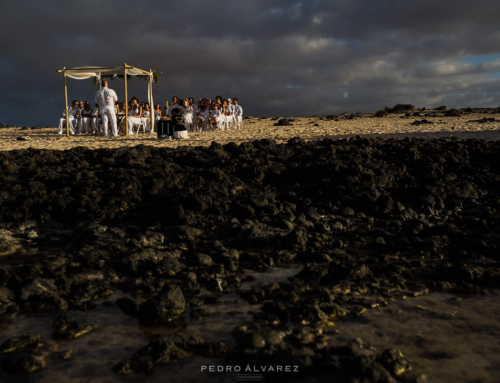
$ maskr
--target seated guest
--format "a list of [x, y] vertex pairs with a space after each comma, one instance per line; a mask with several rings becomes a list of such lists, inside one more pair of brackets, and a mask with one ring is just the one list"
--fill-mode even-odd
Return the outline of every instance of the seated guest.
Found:
[[75, 116], [76, 120], [76, 128], [78, 134], [78, 127], [80, 124], [81, 115], [81, 111], [83, 110], [84, 105], [83, 101], [79, 101], [78, 104], [76, 114]]
[[153, 131], [156, 131], [157, 129], [157, 124], [158, 120], [162, 117], [161, 107], [159, 103], [157, 103], [156, 105], [155, 103], [154, 114], [154, 119], [155, 117]]
[[207, 103], [202, 100], [200, 103], [200, 107], [199, 111], [197, 115], [197, 121], [196, 121], [199, 132], [200, 131], [204, 130], [203, 129], [204, 122], [208, 120], [209, 113], [210, 111], [209, 110], [208, 103]]
[[120, 131], [124, 131], [124, 122], [126, 111], [126, 102], [124, 101], [120, 101], [116, 103], [116, 107], [117, 127], [118, 125]]
[[96, 135], [94, 134], [99, 131], [99, 124], [102, 123], [101, 116], [99, 115], [99, 111], [98, 104], [95, 104], [95, 108], [93, 109], [92, 118], [92, 134]]
[[233, 98], [234, 110], [234, 118], [235, 126], [237, 129], [241, 129], [243, 111], [242, 107], [238, 104], [238, 100], [237, 98]]
[[122, 101], [118, 101], [115, 106], [115, 113], [118, 114], [122, 113]]
[[210, 125], [216, 130], [219, 130], [219, 123], [221, 120], [220, 118], [221, 114], [218, 104], [214, 104], [208, 120]]
[[149, 105], [148, 103], [144, 103], [142, 114], [142, 116], [141, 118], [143, 123], [147, 130], [150, 130], [150, 120], [151, 114], [150, 110]]
[[139, 104], [138, 98], [134, 96], [131, 100], [130, 102], [130, 106], [128, 119], [129, 135], [133, 135], [134, 134], [133, 130], [133, 126], [135, 125], [139, 125], [141, 122], [142, 111], [142, 107]]
[[144, 109], [145, 103], [146, 102], [141, 102], [140, 106]]
[[225, 112], [228, 105], [227, 100], [225, 99], [223, 99], [219, 109], [221, 113], [220, 120], [224, 121], [223, 122], [221, 125], [221, 130], [225, 130], [227, 123], [226, 124], [227, 119], [226, 112]]
[[178, 99], [175, 95], [172, 99], [172, 103], [169, 107], [167, 112], [167, 116], [170, 117], [171, 117], [171, 113], [172, 109], [177, 108], [178, 108], [177, 102], [178, 104]]
[[73, 136], [75, 133], [76, 119], [75, 121], [78, 105], [78, 101], [74, 99], [71, 106], [67, 110], [63, 112], [63, 118], [60, 119], [59, 130], [58, 134], [62, 135], [64, 126], [66, 123], [66, 113], [67, 113], [69, 121], [69, 126], [70, 132]]
[[184, 122], [185, 126], [188, 131], [192, 131], [193, 129], [193, 110], [192, 106], [189, 105], [189, 100], [187, 99], [183, 99], [182, 102], [182, 106], [180, 115], [184, 118]]
[[81, 115], [80, 122], [78, 128], [78, 133], [90, 133], [91, 129], [91, 125], [93, 120], [92, 116], [93, 112], [89, 101], [85, 101], [83, 109], [81, 111]]
[[198, 110], [197, 104], [194, 104], [194, 100], [191, 96], [188, 100], [189, 100], [189, 104], [192, 108], [194, 117], [196, 114], [196, 113]]

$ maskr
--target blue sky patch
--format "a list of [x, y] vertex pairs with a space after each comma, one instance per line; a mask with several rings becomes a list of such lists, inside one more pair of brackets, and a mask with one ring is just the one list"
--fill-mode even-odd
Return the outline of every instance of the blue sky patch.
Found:
[[479, 55], [467, 56], [461, 59], [462, 62], [474, 64], [479, 64], [487, 62], [491, 62], [500, 59], [500, 54], [493, 54], [489, 55]]

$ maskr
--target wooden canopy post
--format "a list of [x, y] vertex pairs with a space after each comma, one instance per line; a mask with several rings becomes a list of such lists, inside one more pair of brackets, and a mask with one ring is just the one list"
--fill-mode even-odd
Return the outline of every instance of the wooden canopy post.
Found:
[[66, 125], [66, 131], [68, 138], [69, 136], [69, 112], [68, 103], [67, 88], [66, 73], [63, 74], [64, 79], [64, 83], [65, 99], [65, 103], [66, 111], [65, 109]]
[[125, 128], [126, 130], [125, 135], [128, 136], [128, 131], [129, 133], [128, 126], [128, 103], [127, 84], [127, 71], [126, 64], [124, 64], [124, 81], [125, 101], [126, 105], [125, 112]]
[[[96, 124], [96, 137], [100, 136], [99, 135], [99, 115], [101, 114], [99, 102], [98, 104], [98, 114]], [[101, 72], [97, 72], [99, 73], [98, 90], [101, 90], [102, 85], [101, 84], [101, 77], [100, 79]], [[104, 126], [103, 129], [104, 131]], [[102, 117], [101, 118], [102, 120]]]
[[[154, 132], [153, 131], [154, 123], [155, 116], [154, 115], [154, 105], [150, 105], [150, 133]], [[150, 98], [151, 104], [152, 104], [153, 100], [152, 94], [152, 88], [153, 78], [152, 71], [150, 68], [151, 75], [149, 76], [150, 78]]]

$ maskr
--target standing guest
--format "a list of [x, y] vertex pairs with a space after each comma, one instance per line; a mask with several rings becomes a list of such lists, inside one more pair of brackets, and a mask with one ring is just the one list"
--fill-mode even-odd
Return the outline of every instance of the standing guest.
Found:
[[227, 105], [225, 109], [226, 121], [226, 128], [227, 130], [231, 129], [234, 125], [234, 105], [232, 105], [232, 101], [229, 97], [227, 100]]
[[90, 127], [92, 123], [93, 119], [92, 117], [93, 111], [92, 109], [89, 101], [85, 101], [83, 108], [81, 111], [81, 115], [80, 122], [78, 129], [79, 134], [80, 133], [90, 133], [91, 129]]
[[133, 126], [135, 125], [139, 125], [141, 122], [142, 111], [142, 107], [139, 105], [139, 101], [137, 97], [134, 96], [130, 101], [129, 118], [128, 116], [129, 133], [128, 131], [129, 136], [134, 134], [133, 130]]
[[238, 104], [238, 100], [237, 98], [233, 98], [234, 110], [234, 119], [237, 130], [241, 128], [243, 114], [243, 110], [242, 107]]
[[74, 100], [69, 108], [63, 112], [63, 118], [60, 119], [59, 127], [59, 131], [58, 134], [62, 135], [63, 133], [63, 128], [66, 123], [66, 113], [67, 113], [69, 121], [70, 128], [70, 132], [73, 136], [75, 134], [75, 130], [74, 126], [76, 126], [76, 122], [75, 118], [77, 111], [78, 105], [78, 101]]
[[107, 139], [109, 137], [108, 122], [109, 120], [111, 123], [112, 133], [115, 138], [118, 136], [117, 125], [117, 120], [115, 111], [114, 106], [118, 99], [116, 94], [114, 90], [108, 88], [108, 84], [107, 80], [101, 80], [102, 89], [96, 92], [95, 99], [95, 103], [99, 104], [100, 110], [101, 111], [104, 135]]
[[175, 95], [172, 99], [172, 103], [169, 107], [167, 112], [167, 116], [170, 117], [171, 117], [171, 112], [174, 108], [178, 108], [177, 102], [178, 104], [178, 99]]
[[189, 105], [189, 100], [187, 99], [183, 99], [182, 102], [182, 106], [180, 115], [184, 118], [184, 122], [185, 126], [188, 131], [192, 131], [193, 129], [193, 109], [191, 105]]

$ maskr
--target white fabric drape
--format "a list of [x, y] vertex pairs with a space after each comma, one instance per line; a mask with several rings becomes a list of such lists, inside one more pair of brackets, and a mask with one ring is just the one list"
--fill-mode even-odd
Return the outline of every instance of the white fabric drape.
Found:
[[[117, 67], [107, 67], [85, 66], [76, 67], [63, 70], [66, 73], [67, 77], [78, 80], [82, 80], [90, 78], [99, 76], [99, 72], [121, 71], [125, 70], [123, 66]], [[140, 75], [147, 75], [152, 76], [152, 73], [147, 73], [135, 69], [131, 69], [127, 68], [127, 75], [135, 76]]]

